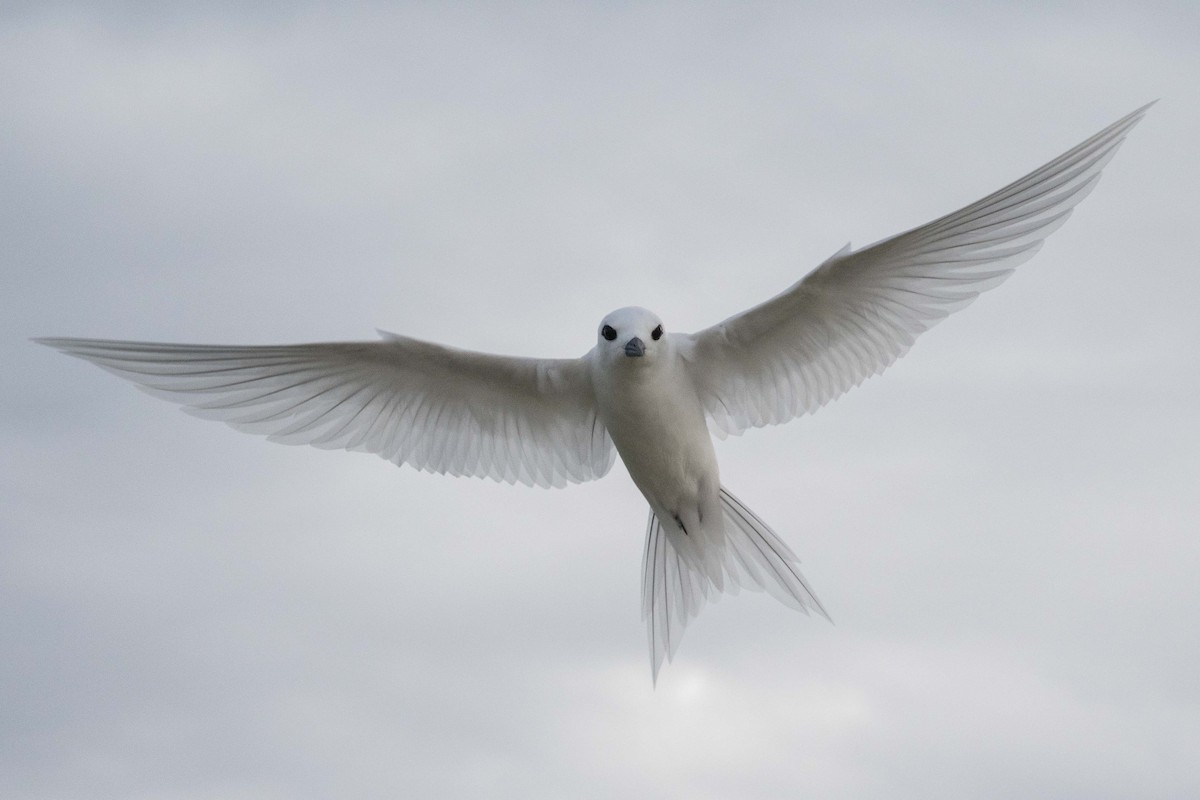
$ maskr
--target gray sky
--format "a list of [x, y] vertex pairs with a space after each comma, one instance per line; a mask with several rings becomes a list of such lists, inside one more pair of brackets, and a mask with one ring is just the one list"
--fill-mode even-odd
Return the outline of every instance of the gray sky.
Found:
[[[719, 798], [1174, 798], [1199, 795], [1200, 620], [1200, 394], [1195, 131], [1200, 130], [1200, 14], [1194, 4], [873, 5], [619, 5], [265, 7], [102, 3], [8, 3], [0, 14], [0, 479], [0, 794], [6, 798], [658, 797]], [[845, 243], [868, 244], [992, 192], [1154, 97], [1162, 97], [1069, 223], [1004, 285], [926, 335], [903, 361], [816, 415], [718, 444], [723, 480], [790, 542], [837, 625], [802, 617], [759, 594], [727, 598], [703, 611], [653, 691], [637, 592], [646, 506], [620, 466], [601, 482], [554, 492], [426, 475], [359, 454], [279, 447], [188, 416], [93, 368], [27, 342], [40, 334], [249, 344], [372, 337], [375, 326], [478, 350], [575, 357], [591, 347], [596, 321], [616, 306], [647, 305], [677, 331], [701, 328], [779, 292]]]

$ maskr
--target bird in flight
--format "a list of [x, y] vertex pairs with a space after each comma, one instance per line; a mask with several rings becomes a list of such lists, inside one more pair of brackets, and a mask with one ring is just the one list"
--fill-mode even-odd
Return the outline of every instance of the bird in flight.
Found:
[[783, 293], [696, 334], [672, 332], [653, 312], [635, 306], [614, 311], [599, 321], [594, 348], [577, 359], [520, 358], [471, 352], [385, 332], [375, 341], [263, 346], [224, 346], [59, 338], [36, 341], [93, 363], [193, 413], [278, 442], [368, 452], [424, 471], [549, 487], [598, 479], [610, 470], [618, 453], [650, 507], [642, 570], [642, 614], [647, 624], [653, 681], [676, 652], [685, 626], [708, 600], [739, 588], [764, 590], [795, 609], [829, 617], [798, 568], [799, 560], [768, 525], [722, 485], [712, 439], [786, 421], [816, 410], [889, 366], [909, 349], [917, 336], [1001, 281], [1033, 254], [1097, 183], [1101, 170], [1149, 107], [1145, 105], [1011, 185], [944, 217], [858, 250], [847, 245]]

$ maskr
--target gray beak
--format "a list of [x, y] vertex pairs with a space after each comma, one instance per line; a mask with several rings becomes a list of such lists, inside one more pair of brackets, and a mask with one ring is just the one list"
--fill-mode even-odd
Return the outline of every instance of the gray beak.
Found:
[[625, 346], [624, 351], [626, 356], [631, 357], [640, 357], [644, 356], [645, 350], [644, 342], [639, 337], [633, 337]]

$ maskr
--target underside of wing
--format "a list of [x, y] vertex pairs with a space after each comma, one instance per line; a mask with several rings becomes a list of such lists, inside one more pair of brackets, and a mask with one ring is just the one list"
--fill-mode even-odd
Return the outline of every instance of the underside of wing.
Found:
[[203, 418], [220, 420], [239, 430], [267, 436], [272, 441], [369, 452], [426, 471], [553, 487], [597, 478], [609, 471], [616, 453], [597, 415], [586, 367], [580, 360], [517, 359], [464, 351], [384, 333], [382, 341], [266, 346], [209, 346], [78, 339], [39, 339], [42, 343], [91, 362]]
[[888, 366], [910, 349], [917, 336], [1005, 279], [1020, 264], [1034, 255], [1048, 235], [1058, 228], [1098, 181], [1102, 169], [1149, 106], [1135, 111], [1039, 169], [976, 203], [922, 226], [853, 252], [848, 245], [788, 290], [761, 305], [696, 334], [680, 337], [679, 349], [700, 392], [714, 433], [722, 436], [752, 427], [781, 423], [817, 409]]

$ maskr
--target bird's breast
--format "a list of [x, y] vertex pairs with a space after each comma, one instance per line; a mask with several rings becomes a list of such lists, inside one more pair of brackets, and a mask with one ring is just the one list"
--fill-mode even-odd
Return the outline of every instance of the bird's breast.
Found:
[[633, 480], [658, 513], [669, 512], [681, 505], [692, 505], [701, 500], [701, 496], [716, 492], [719, 486], [717, 464], [702, 405], [690, 380], [683, 373], [662, 369], [649, 374], [650, 370], [618, 372], [605, 376], [597, 387], [597, 399], [600, 416]]

